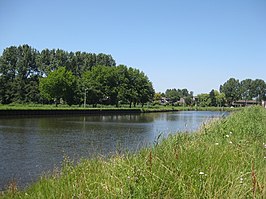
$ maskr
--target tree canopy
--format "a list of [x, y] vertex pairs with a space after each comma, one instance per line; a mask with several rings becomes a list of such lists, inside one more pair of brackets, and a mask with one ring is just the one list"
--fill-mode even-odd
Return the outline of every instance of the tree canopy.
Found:
[[151, 83], [146, 75], [138, 70], [130, 67], [129, 68], [123, 65], [120, 65], [116, 67], [106, 67], [102, 66], [93, 68], [92, 70], [87, 72], [83, 74], [82, 80], [83, 84], [83, 88], [86, 89], [89, 95], [88, 102], [94, 104], [99, 103], [105, 103], [109, 104], [118, 105], [119, 102], [124, 103], [129, 103], [131, 108], [132, 104], [136, 105], [138, 103], [143, 104], [152, 100], [155, 92]]
[[[101, 53], [97, 54], [78, 51], [76, 52], [70, 52], [60, 49], [44, 49], [39, 51], [28, 45], [22, 45], [18, 46], [12, 46], [5, 49], [0, 57], [0, 104], [21, 103], [58, 103], [60, 100], [70, 105], [84, 103], [84, 95], [87, 95], [87, 104], [109, 104], [118, 106], [121, 103], [126, 103], [132, 106], [139, 104], [143, 105], [148, 102], [152, 102], [155, 92], [152, 83], [146, 75], [141, 71], [137, 69], [123, 65], [116, 66], [115, 60], [109, 55]], [[217, 106], [232, 105], [233, 102], [239, 100], [266, 100], [266, 84], [264, 80], [260, 79], [245, 79], [241, 81], [232, 77], [220, 86], [220, 92], [213, 89], [208, 93], [197, 96], [197, 103], [202, 106]], [[164, 96], [169, 100], [172, 105], [177, 104], [183, 98], [186, 105], [192, 105], [195, 103], [193, 93], [185, 88], [179, 89], [167, 89], [166, 92], [156, 96], [155, 100], [159, 101]]]
[[192, 91], [188, 91], [186, 88], [182, 89], [178, 89], [174, 88], [172, 89], [167, 89], [165, 93], [166, 98], [168, 98], [172, 104], [173, 105], [182, 98], [185, 100], [185, 104], [190, 105], [192, 105], [193, 99], [193, 93]]
[[46, 99], [50, 100], [54, 100], [57, 106], [57, 104], [59, 99], [61, 99], [67, 102], [67, 104], [72, 105], [74, 102], [75, 95], [76, 93], [75, 92], [77, 88], [77, 83], [76, 78], [72, 73], [71, 71], [67, 71], [65, 67], [59, 67], [59, 68], [50, 73], [46, 78], [44, 78], [40, 79], [40, 85], [39, 85], [41, 96], [42, 96]]
[[28, 45], [19, 46], [12, 46], [5, 49], [0, 57], [0, 81], [1, 85], [0, 92], [0, 103], [7, 104], [15, 102], [18, 103], [57, 103], [61, 100], [70, 105], [83, 103], [84, 99], [84, 92], [86, 92], [88, 103], [95, 104], [99, 103], [108, 104], [113, 104], [117, 105], [121, 102], [132, 104], [143, 104], [153, 99], [154, 91], [152, 84], [143, 72], [133, 68], [121, 65], [117, 67], [115, 61], [111, 55], [90, 53], [77, 51], [78, 52], [68, 52], [61, 49], [45, 49], [40, 52]]
[[235, 101], [242, 99], [243, 100], [251, 100], [253, 99], [258, 101], [265, 100], [266, 100], [266, 84], [264, 80], [258, 79], [253, 80], [251, 79], [245, 79], [240, 82], [239, 80], [234, 78], [230, 78], [230, 79], [226, 81], [223, 85], [220, 86], [220, 92], [224, 93], [227, 103], [230, 105]]

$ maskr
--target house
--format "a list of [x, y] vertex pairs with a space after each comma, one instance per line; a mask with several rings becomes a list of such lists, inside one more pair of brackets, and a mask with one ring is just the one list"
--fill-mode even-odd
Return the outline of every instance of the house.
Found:
[[258, 101], [254, 100], [238, 100], [234, 102], [233, 101], [232, 106], [237, 107], [243, 107], [248, 106], [257, 105], [260, 103]]
[[180, 105], [185, 105], [186, 103], [184, 98], [180, 98], [180, 100], [176, 102]]
[[164, 97], [162, 97], [160, 101], [161, 101], [161, 104], [168, 104], [170, 100], [168, 98]]

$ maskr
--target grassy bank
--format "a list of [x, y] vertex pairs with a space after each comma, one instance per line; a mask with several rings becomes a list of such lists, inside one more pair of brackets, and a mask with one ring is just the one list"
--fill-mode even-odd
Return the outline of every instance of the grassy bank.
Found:
[[150, 148], [144, 149], [136, 154], [118, 155], [107, 160], [99, 158], [91, 160], [82, 160], [78, 165], [74, 166], [70, 161], [66, 161], [61, 172], [55, 172], [51, 177], [43, 177], [41, 180], [24, 191], [17, 191], [15, 185], [11, 184], [8, 191], [1, 197], [6, 198], [190, 198], [263, 198], [266, 194], [266, 110], [261, 107], [251, 107], [232, 114], [228, 117], [221, 120], [217, 120], [202, 127], [200, 131], [194, 134], [187, 134], [185, 133], [171, 136]]
[[75, 105], [71, 106], [59, 104], [57, 107], [54, 105], [30, 104], [14, 104], [4, 105], [0, 104], [0, 111], [3, 110], [126, 110], [139, 109], [143, 112], [147, 112], [168, 111], [186, 111], [190, 110], [207, 111], [233, 111], [238, 110], [241, 108], [220, 107], [199, 107], [193, 106], [195, 107], [183, 106], [172, 106], [154, 105], [156, 106], [147, 105], [143, 107], [142, 106], [138, 106], [130, 108], [129, 105], [125, 105], [118, 107], [113, 106], [109, 105], [97, 105], [97, 107], [92, 107], [91, 105], [87, 105], [85, 109], [83, 106], [81, 106]]

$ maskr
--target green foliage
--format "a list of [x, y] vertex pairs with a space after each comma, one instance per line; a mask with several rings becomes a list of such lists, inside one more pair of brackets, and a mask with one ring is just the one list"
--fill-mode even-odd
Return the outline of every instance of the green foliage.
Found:
[[198, 98], [198, 102], [197, 102], [199, 106], [204, 107], [206, 107], [211, 106], [211, 102], [210, 95], [208, 94], [200, 94], [196, 97]]
[[233, 102], [240, 99], [241, 93], [240, 85], [239, 80], [233, 79], [235, 78], [230, 78], [229, 80], [222, 85], [220, 87], [220, 92], [224, 93], [227, 101], [230, 106], [232, 103]]
[[75, 76], [73, 75], [71, 71], [67, 71], [65, 67], [59, 67], [58, 69], [52, 72], [45, 78], [41, 78], [40, 81], [40, 92], [43, 97], [49, 100], [53, 99], [56, 103], [58, 100], [62, 99], [68, 103], [66, 104], [72, 105], [74, 101], [75, 92], [76, 88], [77, 85]]
[[190, 92], [186, 89], [179, 89], [173, 88], [175, 89], [167, 89], [165, 93], [166, 98], [168, 98], [172, 104], [173, 105], [177, 102], [182, 98], [185, 100], [185, 104], [188, 105], [192, 105], [193, 103], [193, 93], [191, 90]]
[[49, 177], [43, 177], [40, 181], [23, 191], [15, 191], [11, 189], [4, 194], [2, 198], [107, 198], [263, 198], [266, 194], [265, 158], [266, 142], [266, 110], [260, 107], [250, 107], [236, 113], [231, 114], [228, 118], [214, 121], [203, 126], [201, 130], [194, 134], [181, 133], [171, 136], [166, 139], [162, 140], [157, 139], [156, 143], [153, 147], [144, 149], [135, 154], [130, 154], [118, 155], [108, 159], [97, 158], [90, 160], [82, 160], [78, 165], [74, 166], [72, 162], [66, 159], [62, 170]]
[[160, 93], [155, 93], [154, 97], [154, 101], [160, 101], [162, 97], [162, 94]]
[[33, 90], [38, 92], [38, 78], [36, 78], [38, 71], [36, 60], [37, 54], [38, 54], [36, 50], [27, 45], [23, 45], [18, 47], [12, 46], [4, 50], [3, 54], [0, 58], [0, 80], [1, 84], [0, 93], [0, 103], [6, 104], [14, 102], [27, 102], [32, 101], [37, 103], [39, 102], [37, 93], [31, 91]]
[[240, 99], [245, 100], [250, 100], [255, 99], [258, 101], [265, 100], [266, 98], [266, 84], [264, 80], [258, 79], [253, 80], [251, 79], [246, 79], [239, 82], [240, 81], [233, 78], [231, 78], [226, 82], [220, 86], [220, 92], [224, 93], [228, 104], [230, 105], [235, 101]]
[[253, 96], [255, 98], [259, 101], [264, 100], [266, 100], [266, 84], [264, 80], [259, 79], [255, 79], [253, 82], [252, 87], [254, 91]]
[[133, 104], [143, 104], [153, 100], [154, 90], [152, 84], [144, 73], [136, 69], [123, 66], [116, 67], [115, 61], [111, 55], [107, 55], [102, 53], [98, 54], [82, 52], [69, 52], [59, 49], [45, 49], [39, 52], [27, 45], [15, 47], [15, 45], [5, 49], [0, 59], [0, 81], [1, 85], [0, 92], [0, 104], [21, 103], [50, 103], [52, 99], [57, 103], [61, 98], [68, 104], [81, 104], [84, 100], [85, 90], [88, 95], [87, 101], [95, 106], [97, 103], [114, 105], [118, 106], [119, 102]]
[[92, 70], [85, 73], [82, 78], [82, 83], [84, 90], [86, 89], [88, 96], [88, 102], [94, 104], [101, 103], [110, 104], [118, 106], [119, 101], [130, 104], [130, 108], [132, 103], [136, 104], [139, 103], [143, 104], [152, 100], [153, 99], [154, 91], [151, 83], [145, 74], [136, 69], [130, 68], [121, 65], [116, 67], [107, 67], [101, 66], [93, 68]]
[[175, 89], [167, 89], [165, 93], [165, 95], [172, 103], [172, 104], [177, 101], [180, 100], [182, 94], [180, 93], [182, 92], [178, 92], [178, 90], [174, 88]]
[[[91, 70], [91, 68], [100, 64], [104, 64], [106, 66], [115, 66], [115, 62], [111, 55], [100, 54], [96, 55], [96, 54], [76, 52], [77, 53], [63, 51], [62, 49], [53, 50], [46, 49], [39, 52], [35, 49], [27, 45], [17, 46], [12, 46], [5, 49], [0, 59], [0, 81], [1, 85], [0, 92], [0, 103], [7, 104], [15, 102], [18, 103], [45, 103], [40, 97], [39, 84], [39, 78], [47, 76], [52, 72], [62, 66], [66, 67], [66, 71], [71, 71], [73, 75], [79, 78], [83, 72]], [[75, 103], [79, 103], [80, 98], [75, 99]], [[71, 98], [72, 93], [69, 93], [69, 96], [64, 98]], [[79, 93], [79, 89], [74, 92]]]
[[219, 93], [219, 91], [212, 89], [210, 93], [209, 92], [210, 104], [208, 105], [213, 106], [220, 106], [220, 107], [225, 105], [225, 94], [223, 93]]

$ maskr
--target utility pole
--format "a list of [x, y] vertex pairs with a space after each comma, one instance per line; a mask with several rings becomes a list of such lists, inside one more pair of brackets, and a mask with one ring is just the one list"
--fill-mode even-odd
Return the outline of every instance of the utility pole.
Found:
[[86, 88], [85, 87], [84, 98], [84, 109], [86, 106], [86, 93], [88, 89]]

